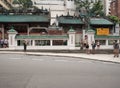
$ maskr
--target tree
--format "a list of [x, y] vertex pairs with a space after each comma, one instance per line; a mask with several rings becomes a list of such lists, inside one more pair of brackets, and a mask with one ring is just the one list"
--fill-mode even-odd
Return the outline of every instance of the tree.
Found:
[[88, 0], [83, 0], [85, 1], [81, 0], [75, 0], [76, 8], [76, 9], [80, 11], [84, 9], [88, 12], [86, 13], [89, 13], [90, 16], [99, 16], [97, 15], [102, 16], [104, 15], [102, 2], [99, 0], [94, 3], [93, 2], [92, 0], [91, 2]]
[[117, 16], [111, 15], [109, 15], [108, 17], [116, 26], [117, 23], [120, 24], [120, 20]]
[[88, 0], [75, 0], [76, 8], [80, 13], [81, 14], [85, 16], [83, 16], [87, 25], [87, 29], [89, 26], [90, 22], [90, 18], [94, 16], [95, 17], [99, 16], [103, 16], [104, 12], [103, 11], [103, 6], [101, 1], [100, 0], [94, 3], [93, 2], [92, 0], [91, 1], [91, 2]]
[[120, 26], [120, 20], [117, 16], [111, 15], [108, 16], [108, 17], [114, 24], [114, 31], [115, 29], [116, 24], [119, 24]]
[[17, 0], [20, 5], [22, 5], [23, 8], [28, 8], [32, 7], [32, 1], [30, 0]]
[[99, 0], [99, 1], [93, 4], [93, 6], [90, 11], [93, 15], [93, 16], [97, 17], [95, 16], [101, 16], [99, 17], [104, 16], [103, 7], [102, 2]]

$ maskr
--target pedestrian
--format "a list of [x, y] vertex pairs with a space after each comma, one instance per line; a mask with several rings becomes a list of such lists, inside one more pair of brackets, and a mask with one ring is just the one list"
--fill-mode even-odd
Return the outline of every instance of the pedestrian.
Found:
[[97, 43], [93, 42], [92, 42], [91, 46], [92, 44], [92, 49], [91, 53], [94, 54], [95, 54], [95, 50], [96, 44]]
[[3, 48], [4, 44], [4, 39], [2, 39], [0, 40], [1, 48]]
[[89, 48], [89, 44], [87, 42], [86, 45], [86, 53], [89, 54], [90, 54]]
[[8, 47], [8, 40], [6, 38], [4, 41], [4, 48]]
[[97, 45], [97, 49], [100, 49], [100, 42], [98, 40], [96, 44]]
[[114, 51], [113, 50], [114, 54], [114, 57], [119, 57], [119, 45], [116, 40], [113, 45]]
[[87, 42], [87, 40], [84, 40], [83, 43], [83, 47], [86, 48]]
[[23, 42], [24, 50], [25, 53], [27, 49], [27, 41], [25, 39]]
[[80, 46], [80, 50], [83, 50], [84, 46], [83, 40], [81, 40]]

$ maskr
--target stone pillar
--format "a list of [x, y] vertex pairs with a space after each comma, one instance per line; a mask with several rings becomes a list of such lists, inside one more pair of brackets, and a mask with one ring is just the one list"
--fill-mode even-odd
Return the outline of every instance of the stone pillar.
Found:
[[69, 49], [75, 49], [75, 32], [72, 28], [68, 31], [69, 37], [68, 43]]
[[115, 33], [114, 34], [115, 36], [119, 36], [120, 32], [120, 28], [119, 24], [116, 24], [115, 29]]
[[13, 28], [9, 30], [8, 31], [8, 45], [10, 49], [15, 49], [15, 48], [17, 45], [17, 40], [16, 42], [15, 37], [17, 33], [18, 32], [13, 29]]
[[94, 43], [95, 41], [94, 37], [95, 31], [91, 29], [88, 29], [86, 32], [87, 37], [87, 41], [89, 45], [90, 47], [93, 41]]
[[108, 44], [108, 40], [107, 38], [105, 46], [106, 46], [110, 45]]
[[35, 40], [33, 40], [32, 46], [35, 46]]
[[1, 30], [2, 34], [2, 39], [4, 39], [4, 34], [5, 36], [4, 29], [4, 25], [2, 23], [2, 32]]
[[53, 46], [53, 40], [50, 40], [50, 46]]

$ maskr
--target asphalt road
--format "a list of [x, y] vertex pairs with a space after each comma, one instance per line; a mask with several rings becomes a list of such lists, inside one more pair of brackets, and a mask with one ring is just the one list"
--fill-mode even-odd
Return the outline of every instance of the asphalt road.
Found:
[[32, 56], [16, 54], [0, 54], [0, 88], [120, 88], [120, 64], [111, 63], [105, 62], [94, 61], [90, 60], [86, 60], [78, 58], [63, 57], [43, 56]]

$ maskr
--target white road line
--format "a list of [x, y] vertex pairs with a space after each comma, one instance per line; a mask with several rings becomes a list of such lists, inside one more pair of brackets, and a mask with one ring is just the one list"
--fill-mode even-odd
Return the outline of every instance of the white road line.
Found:
[[55, 60], [53, 61], [64, 62], [69, 62], [69, 60]]
[[11, 59], [23, 59], [21, 58], [8, 58]]
[[43, 61], [45, 59], [31, 59], [34, 60]]

